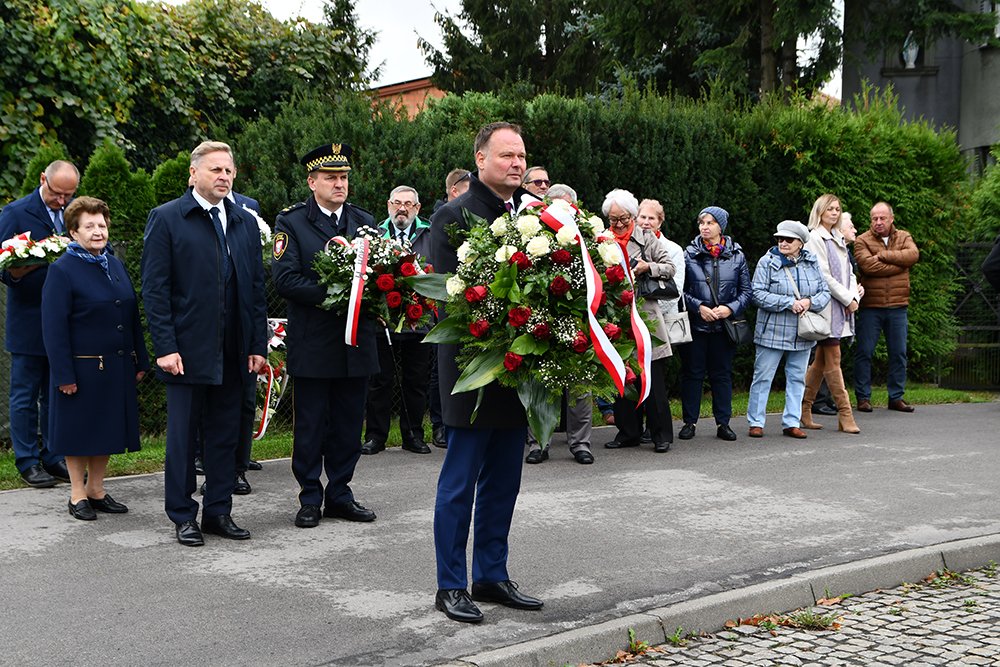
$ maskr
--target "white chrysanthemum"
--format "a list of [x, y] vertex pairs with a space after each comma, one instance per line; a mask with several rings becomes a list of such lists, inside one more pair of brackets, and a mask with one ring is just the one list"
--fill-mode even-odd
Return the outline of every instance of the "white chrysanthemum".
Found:
[[499, 237], [504, 235], [508, 231], [508, 227], [507, 222], [503, 217], [499, 217], [490, 225], [490, 229], [494, 236]]
[[33, 245], [28, 252], [31, 256], [39, 257], [40, 258], [44, 258], [46, 254], [44, 248], [39, 245]]
[[532, 215], [525, 215], [518, 218], [516, 222], [516, 227], [524, 240], [530, 239], [538, 234], [541, 230], [541, 224], [538, 218]]
[[517, 248], [512, 245], [504, 245], [499, 247], [495, 253], [494, 258], [498, 263], [506, 263], [513, 254], [517, 252]]
[[570, 246], [576, 244], [576, 238], [577, 228], [571, 225], [565, 225], [556, 233], [556, 241], [562, 246]]
[[465, 282], [459, 276], [452, 276], [446, 280], [446, 290], [449, 296], [455, 296], [463, 292], [467, 287]]
[[599, 217], [595, 215], [591, 217], [588, 221], [595, 237], [605, 231], [605, 226], [603, 220]]
[[537, 258], [547, 255], [550, 251], [550, 243], [548, 237], [544, 236], [536, 236], [526, 243], [526, 252], [531, 256]]
[[459, 247], [456, 252], [458, 260], [463, 263], [468, 263], [476, 259], [479, 256], [473, 251], [471, 246], [467, 240]]
[[612, 266], [620, 264], [621, 254], [621, 249], [615, 241], [601, 243], [598, 247], [598, 253], [606, 266]]

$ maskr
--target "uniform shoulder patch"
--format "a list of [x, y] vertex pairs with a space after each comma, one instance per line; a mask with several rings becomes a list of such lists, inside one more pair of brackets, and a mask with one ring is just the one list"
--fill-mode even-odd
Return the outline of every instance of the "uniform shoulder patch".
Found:
[[307, 202], [299, 202], [282, 209], [281, 213], [285, 213], [292, 210], [305, 206]]
[[272, 253], [275, 260], [280, 260], [288, 245], [288, 235], [284, 232], [279, 232], [274, 236]]

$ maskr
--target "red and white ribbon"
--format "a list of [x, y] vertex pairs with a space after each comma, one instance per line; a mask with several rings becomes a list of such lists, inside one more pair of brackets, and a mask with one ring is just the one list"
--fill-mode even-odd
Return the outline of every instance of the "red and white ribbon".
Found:
[[637, 407], [645, 401], [650, 392], [649, 378], [651, 373], [651, 357], [652, 347], [650, 333], [638, 310], [637, 303], [635, 282], [625, 253], [620, 244], [616, 242], [615, 245], [619, 252], [621, 265], [629, 281], [633, 294], [633, 298], [630, 306], [631, 312], [630, 316], [633, 335], [637, 346], [637, 358], [641, 369], [639, 398], [637, 402]]
[[[587, 290], [588, 318], [591, 340], [598, 358], [611, 377], [620, 395], [624, 394], [624, 387], [626, 371], [624, 362], [598, 322], [596, 315], [601, 303], [603, 291], [603, 283], [586, 247], [584, 238], [574, 220], [577, 209], [574, 205], [569, 209], [548, 207], [541, 211], [539, 218], [556, 233], [566, 225], [575, 232], [575, 238], [579, 245], [585, 269], [584, 275]], [[536, 208], [543, 206], [541, 202], [531, 202], [527, 207]]]
[[327, 243], [327, 248], [331, 242], [352, 247], [355, 251], [355, 263], [347, 314], [347, 321], [345, 329], [345, 343], [351, 346], [357, 347], [357, 332], [361, 313], [363, 292], [367, 280], [368, 262], [370, 251], [370, 243], [368, 239], [363, 237], [356, 238], [349, 242], [344, 237], [338, 236], [330, 239]]

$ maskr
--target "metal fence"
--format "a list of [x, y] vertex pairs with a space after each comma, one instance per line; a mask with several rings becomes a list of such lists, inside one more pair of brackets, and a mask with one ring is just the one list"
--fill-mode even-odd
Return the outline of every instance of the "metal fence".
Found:
[[959, 327], [957, 347], [950, 359], [944, 360], [940, 383], [942, 387], [961, 389], [994, 390], [1000, 389], [1000, 296], [984, 278], [981, 269], [982, 262], [992, 247], [992, 243], [964, 243], [959, 246], [955, 262], [955, 280], [960, 289], [953, 312]]

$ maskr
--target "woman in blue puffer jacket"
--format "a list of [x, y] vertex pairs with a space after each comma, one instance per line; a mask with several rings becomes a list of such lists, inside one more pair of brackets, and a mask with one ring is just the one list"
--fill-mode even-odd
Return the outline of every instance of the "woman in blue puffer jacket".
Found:
[[707, 374], [713, 397], [713, 413], [717, 426], [717, 437], [730, 442], [738, 438], [729, 425], [732, 412], [732, 364], [736, 347], [724, 331], [723, 320], [741, 316], [751, 301], [752, 291], [748, 265], [741, 246], [724, 234], [728, 225], [729, 212], [719, 207], [710, 206], [703, 209], [698, 215], [699, 235], [685, 249], [686, 270], [684, 296], [692, 327], [692, 343], [679, 346], [682, 365], [682, 406], [684, 425], [677, 437], [686, 441], [694, 436], [699, 415], [704, 381]]

